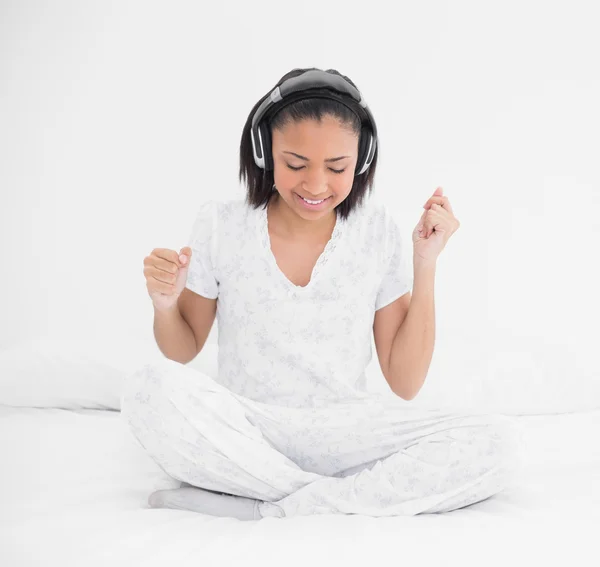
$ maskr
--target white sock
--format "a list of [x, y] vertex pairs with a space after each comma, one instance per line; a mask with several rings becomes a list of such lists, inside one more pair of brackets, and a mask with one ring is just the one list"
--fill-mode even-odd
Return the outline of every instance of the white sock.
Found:
[[214, 492], [189, 485], [185, 482], [181, 488], [160, 490], [154, 492], [149, 496], [148, 503], [152, 508], [166, 508], [188, 510], [210, 515], [224, 517], [232, 517], [242, 520], [257, 520], [262, 518], [258, 508], [259, 500], [233, 495]]

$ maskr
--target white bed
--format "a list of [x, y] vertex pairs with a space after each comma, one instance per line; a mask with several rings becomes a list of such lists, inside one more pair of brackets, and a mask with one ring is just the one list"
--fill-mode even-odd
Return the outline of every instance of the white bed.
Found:
[[600, 491], [600, 409], [566, 414], [519, 416], [526, 450], [523, 470], [518, 484], [484, 501], [446, 514], [426, 514], [410, 517], [376, 518], [352, 515], [324, 515], [283, 519], [268, 518], [255, 522], [205, 516], [193, 512], [148, 508], [147, 497], [156, 488], [175, 487], [180, 483], [169, 478], [139, 446], [114, 409], [61, 409], [54, 407], [18, 407], [0, 405], [1, 502], [0, 525], [0, 563], [3, 567], [42, 565], [178, 565], [304, 565], [372, 565], [376, 559], [389, 564], [404, 564], [408, 557], [417, 565], [459, 564], [464, 565], [538, 565], [547, 560], [567, 560], [577, 565], [599, 565]]

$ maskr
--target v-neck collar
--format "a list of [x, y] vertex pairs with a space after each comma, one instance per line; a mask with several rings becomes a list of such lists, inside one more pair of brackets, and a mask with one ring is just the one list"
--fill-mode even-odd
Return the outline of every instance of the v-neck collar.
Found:
[[267, 206], [260, 206], [257, 211], [257, 231], [263, 253], [266, 257], [273, 270], [283, 282], [290, 293], [303, 294], [312, 290], [316, 285], [320, 273], [327, 262], [330, 258], [339, 242], [342, 232], [343, 218], [336, 212], [336, 222], [331, 236], [322, 252], [316, 262], [311, 275], [309, 283], [305, 286], [300, 286], [295, 284], [288, 279], [278, 266], [271, 247], [270, 235], [268, 229], [268, 217]]

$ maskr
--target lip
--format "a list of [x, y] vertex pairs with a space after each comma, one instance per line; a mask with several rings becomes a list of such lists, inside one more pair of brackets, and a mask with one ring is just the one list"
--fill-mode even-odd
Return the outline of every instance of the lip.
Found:
[[320, 203], [316, 205], [311, 205], [305, 202], [301, 196], [295, 193], [294, 194], [299, 203], [305, 208], [309, 210], [318, 210], [324, 207], [328, 204], [328, 201], [333, 197], [331, 196], [325, 199]]

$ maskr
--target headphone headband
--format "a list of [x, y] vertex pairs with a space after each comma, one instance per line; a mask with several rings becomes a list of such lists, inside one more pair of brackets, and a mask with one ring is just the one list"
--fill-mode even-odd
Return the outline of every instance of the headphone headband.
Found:
[[377, 142], [377, 132], [375, 122], [371, 113], [359, 90], [352, 85], [342, 77], [338, 75], [319, 70], [310, 70], [300, 75], [286, 80], [272, 91], [269, 97], [265, 98], [253, 116], [251, 130], [251, 138], [255, 163], [259, 167], [266, 170], [272, 170], [272, 160], [267, 152], [270, 148], [270, 140], [269, 131], [266, 125], [267, 119], [289, 104], [298, 100], [310, 98], [322, 98], [334, 100], [344, 105], [358, 115], [362, 125], [359, 143], [359, 155], [355, 175], [359, 175], [367, 170], [373, 159]]

